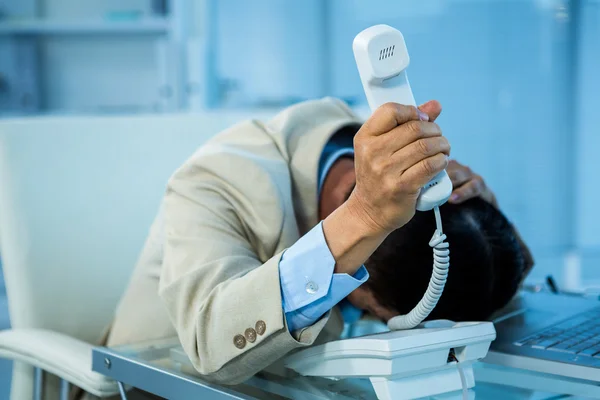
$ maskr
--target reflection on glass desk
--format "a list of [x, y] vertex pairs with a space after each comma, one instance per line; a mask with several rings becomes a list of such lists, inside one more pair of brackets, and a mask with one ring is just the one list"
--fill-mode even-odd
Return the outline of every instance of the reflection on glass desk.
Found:
[[[298, 399], [315, 400], [334, 399], [347, 400], [352, 399], [375, 400], [376, 396], [368, 379], [354, 379], [336, 380], [299, 376], [290, 371], [275, 366], [239, 385], [225, 387], [203, 381], [188, 363], [179, 356], [172, 355], [179, 353], [180, 345], [177, 338], [169, 339], [113, 348], [95, 348], [93, 355], [93, 370], [128, 385], [171, 400], [195, 398], [205, 400], [238, 399]], [[568, 398], [564, 396], [558, 397], [554, 394], [533, 392], [512, 387], [508, 381], [505, 385], [477, 384], [474, 391], [476, 400], [517, 399], [527, 399], [532, 400]], [[437, 399], [449, 399], [457, 393], [433, 397]]]

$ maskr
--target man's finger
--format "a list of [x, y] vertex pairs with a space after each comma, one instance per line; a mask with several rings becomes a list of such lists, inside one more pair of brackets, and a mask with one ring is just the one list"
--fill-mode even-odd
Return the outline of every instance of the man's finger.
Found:
[[411, 189], [416, 191], [417, 190], [426, 184], [439, 173], [447, 167], [448, 162], [448, 158], [445, 154], [439, 153], [434, 156], [424, 159], [406, 170], [403, 175], [403, 181], [410, 182]]
[[429, 117], [429, 121], [433, 122], [434, 121], [438, 118], [442, 110], [441, 104], [437, 101], [436, 100], [432, 100], [423, 104], [418, 107], [422, 112], [426, 113]]
[[467, 170], [460, 168], [452, 168], [452, 161], [451, 161], [447, 170], [447, 172], [453, 185], [453, 187], [457, 188], [469, 181], [472, 177], [472, 174], [469, 174]]
[[450, 197], [449, 202], [455, 204], [459, 204], [464, 202], [470, 199], [480, 196], [482, 193], [483, 187], [482, 189], [483, 183], [479, 180], [473, 179], [465, 184], [455, 189], [452, 193]]
[[439, 136], [441, 137], [432, 137], [421, 139], [409, 144], [393, 154], [392, 160], [402, 172], [422, 160], [441, 153], [449, 156], [451, 148], [448, 141], [445, 137]]
[[419, 112], [416, 107], [402, 105], [395, 103], [386, 103], [375, 110], [371, 117], [364, 123], [359, 132], [364, 132], [370, 136], [375, 136], [387, 133], [399, 125], [401, 125], [409, 121], [419, 121], [420, 119]]
[[396, 152], [402, 149], [412, 143], [422, 139], [438, 137], [442, 137], [442, 132], [439, 126], [435, 123], [419, 121], [409, 121], [403, 125], [395, 128], [387, 134], [381, 138], [386, 142], [385, 146], [389, 148], [392, 152]]

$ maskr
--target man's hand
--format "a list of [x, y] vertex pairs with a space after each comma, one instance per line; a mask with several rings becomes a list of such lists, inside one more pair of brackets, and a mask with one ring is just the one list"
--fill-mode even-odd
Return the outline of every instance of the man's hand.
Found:
[[348, 206], [353, 207], [357, 215], [364, 220], [365, 224], [377, 232], [390, 232], [405, 225], [414, 215], [416, 208], [416, 202], [422, 187], [447, 166], [450, 152], [450, 145], [447, 139], [443, 137], [440, 127], [432, 121], [439, 115], [441, 108], [436, 101], [425, 104], [432, 114], [431, 116], [413, 107], [390, 103], [384, 105], [375, 111], [371, 118], [365, 123], [354, 138], [355, 158], [356, 186], [348, 201]]
[[441, 107], [437, 101], [431, 101], [418, 108], [391, 103], [386, 104], [377, 109], [356, 135], [354, 140], [355, 156], [356, 186], [348, 200], [325, 219], [323, 225], [324, 235], [330, 250], [336, 262], [335, 272], [353, 274], [371, 255], [391, 232], [407, 223], [414, 215], [421, 187], [447, 166], [450, 147], [448, 142], [441, 134], [440, 128], [433, 122], [441, 112]]
[[454, 160], [451, 160], [448, 165], [447, 172], [453, 184], [453, 191], [449, 200], [450, 203], [459, 204], [476, 197], [480, 197], [498, 208], [497, 200], [494, 194], [486, 184], [482, 177], [474, 172], [468, 167], [461, 164]]

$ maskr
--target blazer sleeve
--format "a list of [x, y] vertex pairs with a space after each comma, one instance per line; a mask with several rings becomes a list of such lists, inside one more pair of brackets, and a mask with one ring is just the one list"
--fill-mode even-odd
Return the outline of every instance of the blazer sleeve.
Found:
[[197, 371], [208, 380], [224, 384], [238, 384], [273, 363], [291, 350], [313, 344], [329, 317], [329, 312], [309, 327], [289, 333], [283, 310], [278, 265], [284, 249], [279, 249], [285, 216], [281, 210], [291, 206], [281, 193], [286, 183], [287, 164], [270, 153], [264, 156], [272, 162], [259, 163], [235, 150], [214, 151], [208, 146], [204, 155], [194, 158], [173, 175], [169, 182], [163, 205], [165, 228], [163, 265], [160, 279], [159, 292], [185, 351]]

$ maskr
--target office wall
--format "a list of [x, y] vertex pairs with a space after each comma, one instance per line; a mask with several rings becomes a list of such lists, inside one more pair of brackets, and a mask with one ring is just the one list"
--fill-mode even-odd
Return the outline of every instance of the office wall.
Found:
[[266, 0], [245, 1], [235, 0], [221, 0], [216, 3], [217, 44], [218, 48], [218, 79], [222, 81], [221, 94], [224, 106], [285, 105], [301, 100], [319, 97], [326, 95], [326, 75], [328, 58], [325, 53], [327, 41], [324, 37], [325, 17], [325, 3], [321, 0], [290, 1]]

